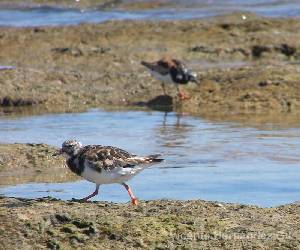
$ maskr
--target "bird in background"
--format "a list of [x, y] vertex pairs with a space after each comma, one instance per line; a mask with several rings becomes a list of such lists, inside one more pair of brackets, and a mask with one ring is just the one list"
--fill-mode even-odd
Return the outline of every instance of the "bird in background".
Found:
[[144, 156], [138, 156], [116, 147], [111, 146], [93, 145], [82, 146], [82, 144], [75, 140], [66, 140], [62, 145], [61, 149], [52, 156], [62, 154], [65, 156], [67, 165], [71, 171], [87, 180], [96, 184], [96, 188], [93, 193], [82, 199], [82, 200], [86, 201], [98, 194], [100, 185], [116, 183], [123, 185], [127, 191], [131, 199], [132, 204], [137, 205], [137, 200], [128, 184], [125, 183], [144, 169], [154, 164], [164, 161], [161, 159], [159, 154]]
[[164, 95], [166, 95], [165, 84], [175, 84], [177, 89], [178, 95], [181, 100], [189, 99], [189, 97], [180, 89], [180, 85], [185, 85], [191, 82], [199, 83], [197, 79], [197, 74], [186, 67], [184, 63], [179, 60], [170, 58], [169, 57], [165, 57], [155, 62], [150, 62], [142, 61], [141, 64], [147, 68], [153, 76], [161, 82], [162, 87]]

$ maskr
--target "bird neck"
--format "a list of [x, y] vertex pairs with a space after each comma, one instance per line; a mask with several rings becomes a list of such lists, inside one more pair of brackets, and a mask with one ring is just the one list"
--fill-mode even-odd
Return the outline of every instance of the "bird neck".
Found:
[[81, 160], [77, 158], [77, 155], [72, 155], [74, 156], [69, 156], [69, 158], [67, 160], [67, 165], [71, 171], [80, 176], [84, 169], [84, 164], [83, 164], [79, 161]]
[[65, 156], [67, 160], [68, 160], [75, 157], [78, 153], [80, 149], [74, 149], [74, 151], [69, 153], [66, 153]]

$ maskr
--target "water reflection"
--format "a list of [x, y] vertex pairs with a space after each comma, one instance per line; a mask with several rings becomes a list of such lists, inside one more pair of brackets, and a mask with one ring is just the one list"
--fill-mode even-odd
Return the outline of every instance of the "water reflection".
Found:
[[[147, 169], [130, 182], [141, 199], [159, 199], [163, 198], [182, 199], [203, 199], [247, 203], [268, 206], [292, 202], [299, 199], [300, 157], [299, 153], [300, 145], [300, 127], [285, 128], [275, 123], [266, 127], [253, 127], [248, 124], [205, 120], [201, 118], [193, 117], [183, 114], [155, 112], [127, 111], [105, 111], [96, 109], [83, 113], [55, 114], [17, 118], [1, 117], [0, 122], [0, 137], [2, 142], [41, 142], [53, 145], [59, 146], [65, 138], [76, 138], [84, 144], [95, 144], [112, 145], [120, 147], [137, 154], [162, 153], [166, 159], [165, 163]], [[58, 198], [67, 199], [84, 197], [94, 186], [86, 181], [70, 182], [60, 184], [24, 184], [20, 186], [0, 188], [0, 193], [11, 196], [32, 197], [40, 197], [44, 195], [50, 195]], [[127, 197], [119, 189], [118, 185], [112, 185], [104, 188], [103, 194], [97, 197], [98, 200], [127, 201]], [[65, 190], [58, 192], [52, 190]]]
[[188, 124], [188, 122], [183, 120], [182, 117], [185, 114], [175, 113], [177, 114], [165, 112], [163, 117], [163, 121], [161, 125], [158, 125], [156, 129], [157, 141], [162, 147], [168, 148], [179, 147], [184, 147], [187, 143], [190, 132], [192, 134], [193, 126]]

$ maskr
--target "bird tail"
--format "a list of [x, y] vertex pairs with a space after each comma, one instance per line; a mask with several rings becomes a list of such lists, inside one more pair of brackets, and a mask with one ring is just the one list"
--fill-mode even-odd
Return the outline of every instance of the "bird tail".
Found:
[[153, 70], [153, 66], [152, 63], [146, 62], [147, 61], [142, 61], [141, 64], [147, 68], [151, 70]]
[[146, 161], [150, 163], [151, 162], [158, 162], [156, 163], [161, 162], [165, 160], [161, 158], [157, 158], [161, 156], [161, 154], [152, 154], [154, 155], [149, 155], [144, 157]]
[[[144, 169], [149, 167], [155, 164], [162, 162], [165, 159], [159, 158], [158, 157], [162, 156], [159, 154], [153, 154], [155, 155], [150, 155], [142, 157], [137, 157], [137, 156], [132, 158], [133, 162], [133, 163], [130, 168], [131, 168], [130, 172], [132, 175], [136, 175], [137, 174]], [[124, 170], [124, 167], [123, 168]]]
[[145, 164], [145, 166], [148, 166], [152, 164], [158, 163], [163, 161], [165, 159], [159, 158], [158, 157], [162, 156], [159, 154], [152, 154], [154, 155], [150, 155], [141, 157], [140, 156], [136, 156], [132, 158], [131, 159], [133, 163], [133, 165], [139, 166], [137, 165], [141, 164]]

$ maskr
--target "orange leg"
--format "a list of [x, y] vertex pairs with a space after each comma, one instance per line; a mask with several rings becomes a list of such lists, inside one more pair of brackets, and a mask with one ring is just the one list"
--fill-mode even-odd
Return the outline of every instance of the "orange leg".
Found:
[[186, 100], [191, 98], [185, 94], [184, 93], [181, 89], [180, 91], [179, 85], [177, 85], [178, 97], [179, 95], [180, 100]]
[[96, 184], [96, 188], [94, 192], [86, 197], [81, 199], [84, 201], [86, 201], [91, 198], [97, 195], [99, 191], [99, 186], [101, 185]]
[[163, 92], [166, 97], [165, 83], [163, 81], [161, 85], [162, 86]]
[[130, 187], [126, 183], [122, 183], [122, 184], [126, 189], [131, 199], [131, 203], [134, 205], [137, 205], [138, 204], [137, 199], [133, 194]]

